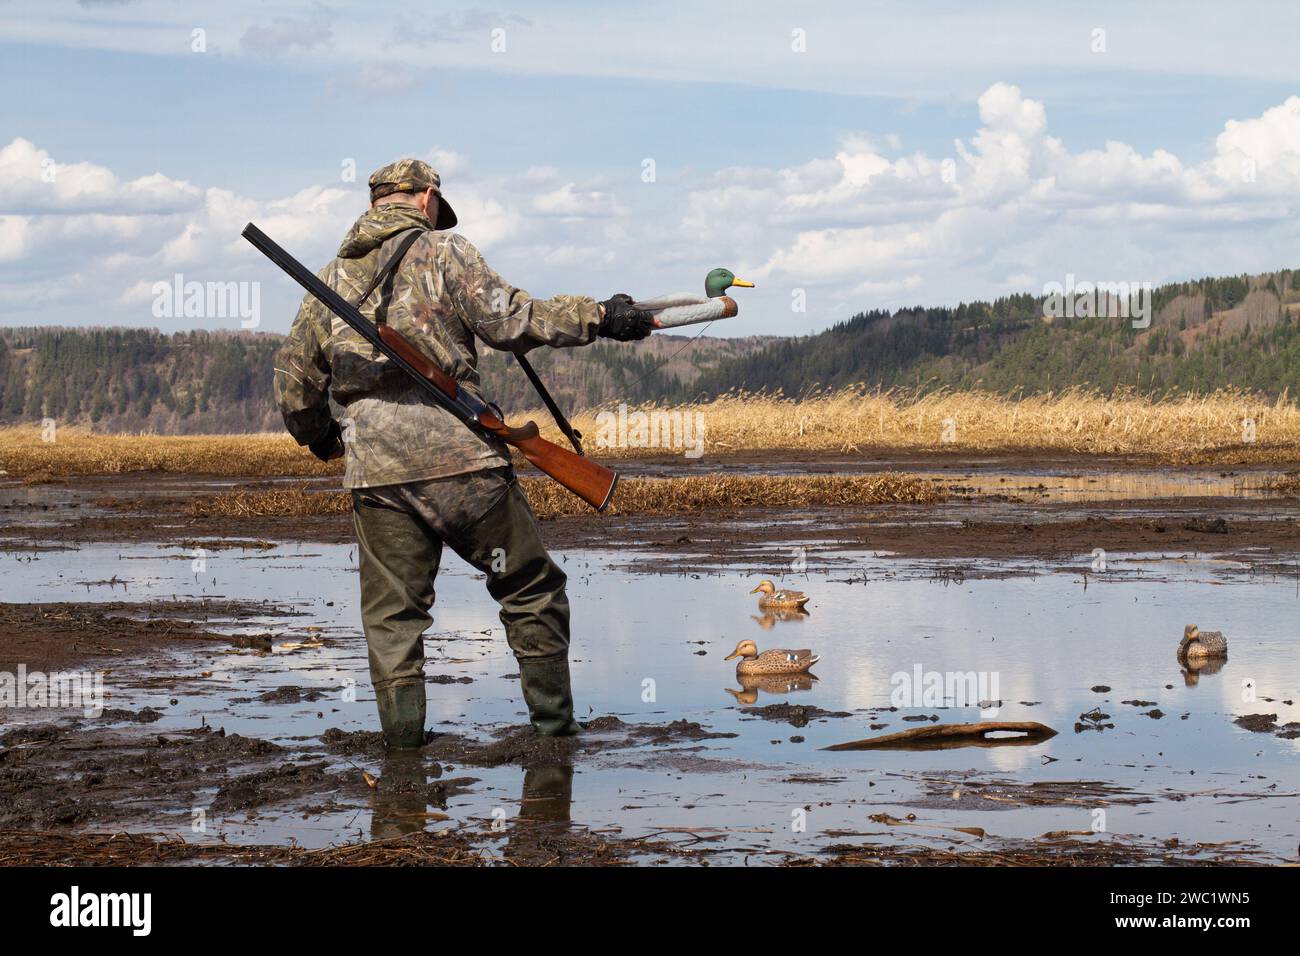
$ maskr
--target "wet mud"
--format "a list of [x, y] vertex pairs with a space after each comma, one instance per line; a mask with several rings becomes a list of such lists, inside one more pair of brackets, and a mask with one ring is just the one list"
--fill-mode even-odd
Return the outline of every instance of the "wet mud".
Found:
[[[942, 456], [914, 463], [952, 471], [943, 504], [749, 513], [743, 510], [664, 517], [556, 517], [542, 529], [553, 552], [580, 552], [591, 563], [569, 571], [575, 589], [597, 574], [622, 577], [622, 588], [656, 575], [696, 581], [766, 570], [793, 539], [808, 549], [812, 617], [766, 615], [749, 606], [714, 632], [671, 634], [656, 653], [681, 655], [675, 669], [710, 668], [711, 705], [679, 703], [674, 680], [662, 681], [671, 704], [578, 714], [585, 732], [574, 738], [536, 738], [499, 686], [513, 668], [492, 655], [502, 635], [476, 617], [430, 632], [426, 644], [430, 701], [449, 701], [432, 720], [425, 746], [407, 756], [386, 754], [363, 679], [345, 704], [337, 687], [339, 673], [364, 673], [364, 645], [350, 611], [339, 626], [324, 592], [275, 600], [197, 579], [207, 597], [155, 583], [146, 595], [125, 563], [64, 578], [44, 599], [0, 602], [0, 670], [84, 668], [122, 679], [100, 715], [65, 712], [0, 724], [0, 863], [261, 863], [277, 865], [529, 865], [748, 862], [782, 865], [1180, 865], [1287, 862], [1289, 850], [1260, 845], [1272, 823], [1222, 839], [1233, 804], [1270, 808], [1298, 798], [1291, 741], [1300, 737], [1294, 689], [1279, 677], [1253, 705], [1204, 709], [1204, 699], [1175, 696], [1220, 689], [1222, 662], [1181, 669], [1173, 660], [1179, 617], [1157, 676], [1085, 656], [1061, 660], [1079, 694], [1064, 713], [1051, 687], [1001, 688], [1013, 719], [1038, 719], [1046, 701], [1066, 749], [1032, 749], [1024, 758], [911, 754], [886, 764], [865, 753], [827, 763], [810, 756], [827, 742], [978, 718], [943, 704], [899, 708], [842, 697], [846, 646], [858, 630], [883, 627], [878, 618], [845, 616], [842, 630], [805, 643], [799, 630], [825, 626], [841, 593], [910, 580], [936, 592], [1066, 570], [1080, 593], [1100, 583], [1093, 552], [1140, 556], [1159, 570], [1112, 570], [1111, 582], [1176, 574], [1181, 562], [1213, 568], [1215, 588], [1300, 576], [1300, 502], [1245, 495], [1090, 499], [1061, 495], [1034, 475], [1003, 484]], [[237, 562], [276, 562], [305, 577], [324, 546], [346, 555], [353, 538], [348, 518], [197, 518], [187, 508], [196, 484], [168, 481], [137, 496], [134, 476], [15, 491], [0, 509], [0, 549], [9, 568], [52, 569], [59, 554], [157, 548], [160, 561], [197, 547]], [[727, 684], [736, 629], [766, 646], [816, 647], [825, 675]], [[1165, 756], [1166, 743], [1201, 718], [1235, 751], [1229, 769]], [[1097, 808], [1161, 819], [1188, 807], [1217, 825], [1213, 838], [1135, 823], [1103, 832], [1086, 829]], [[787, 806], [858, 823], [823, 825], [816, 841], [791, 841]], [[576, 665], [607, 674], [609, 653], [590, 634]], [[784, 466], [811, 472], [862, 469], [862, 464], [795, 457]], [[676, 460], [636, 462], [638, 474], [677, 473]], [[579, 813], [581, 787], [599, 790], [600, 814]], [[912, 630], [895, 639], [924, 651], [931, 634]], [[651, 597], [646, 616], [672, 616], [673, 602]], [[1234, 661], [1250, 647], [1234, 632]]]

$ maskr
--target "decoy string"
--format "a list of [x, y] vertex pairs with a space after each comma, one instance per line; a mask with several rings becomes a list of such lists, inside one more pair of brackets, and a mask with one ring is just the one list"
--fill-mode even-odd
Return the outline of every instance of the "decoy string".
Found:
[[660, 363], [645, 373], [629, 386], [626, 388], [629, 394], [646, 379], [657, 372], [693, 343], [708, 327], [712, 325], [716, 318], [704, 324], [700, 330], [685, 343], [675, 352], [666, 358]]

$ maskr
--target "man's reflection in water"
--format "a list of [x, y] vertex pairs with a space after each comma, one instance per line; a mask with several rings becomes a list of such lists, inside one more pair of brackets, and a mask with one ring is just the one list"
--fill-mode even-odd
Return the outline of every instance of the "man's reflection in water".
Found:
[[528, 821], [560, 823], [569, 823], [571, 819], [572, 790], [574, 771], [570, 764], [530, 767], [525, 771], [519, 818]]
[[378, 784], [371, 796], [371, 839], [390, 838], [421, 831], [431, 822], [437, 822], [443, 819], [436, 811], [446, 808], [445, 790], [441, 783], [430, 784], [430, 776], [435, 780], [442, 775], [442, 767], [435, 762], [427, 763], [419, 751], [392, 751], [385, 755]]
[[[420, 753], [395, 751], [385, 756], [377, 786], [371, 793], [371, 840], [394, 838], [443, 826], [446, 818], [438, 812], [446, 808], [447, 788], [455, 788], [457, 780], [441, 782], [442, 768], [437, 762], [428, 762]], [[519, 813], [509, 826], [504, 854], [507, 858], [525, 854], [534, 859], [539, 851], [545, 851], [548, 839], [566, 831], [570, 823], [574, 768], [569, 762], [539, 764], [525, 768]]]
[[536, 863], [539, 853], [546, 852], [548, 841], [568, 831], [571, 820], [571, 807], [574, 770], [570, 763], [530, 766], [525, 770], [519, 814], [511, 825], [503, 855], [508, 859], [520, 857]]

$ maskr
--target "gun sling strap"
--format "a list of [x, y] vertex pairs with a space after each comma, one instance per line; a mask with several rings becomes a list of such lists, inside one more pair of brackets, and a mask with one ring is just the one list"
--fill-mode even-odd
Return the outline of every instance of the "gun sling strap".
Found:
[[[423, 234], [424, 230], [416, 228], [409, 231], [408, 235], [400, 241], [392, 255], [379, 271], [355, 304], [358, 309], [379, 286], [384, 286], [381, 298], [375, 310], [375, 321], [377, 325], [384, 323], [387, 301], [392, 289], [391, 279], [404, 256], [416, 240]], [[513, 354], [515, 359], [536, 390], [561, 431], [569, 441], [578, 455], [585, 455], [581, 446], [581, 433], [572, 426], [527, 358], [521, 354]]]

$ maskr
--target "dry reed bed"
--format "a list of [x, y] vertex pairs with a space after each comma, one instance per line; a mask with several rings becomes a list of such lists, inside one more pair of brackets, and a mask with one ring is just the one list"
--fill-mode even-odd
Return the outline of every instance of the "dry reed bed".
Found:
[[[1284, 395], [1273, 402], [1244, 391], [1224, 390], [1210, 394], [1155, 397], [1124, 391], [1107, 395], [1087, 389], [1070, 389], [1059, 393], [1018, 397], [980, 391], [883, 391], [852, 387], [793, 400], [782, 396], [734, 392], [707, 403], [675, 407], [641, 406], [646, 414], [682, 412], [703, 417], [706, 453], [792, 449], [849, 453], [870, 449], [1014, 451], [1045, 451], [1140, 456], [1177, 461], [1220, 450], [1293, 458], [1300, 454], [1300, 407]], [[575, 423], [594, 443], [601, 431], [596, 411], [578, 415]], [[615, 450], [615, 455], [645, 453], [642, 449]], [[1247, 421], [1253, 423], [1254, 441], [1247, 439]]]
[[[1182, 464], [1219, 461], [1289, 462], [1300, 459], [1300, 408], [1286, 396], [1271, 402], [1243, 391], [1219, 391], [1208, 395], [1155, 397], [1123, 392], [1107, 395], [1083, 389], [1030, 397], [1010, 397], [987, 392], [875, 390], [849, 388], [792, 399], [777, 395], [730, 393], [710, 402], [679, 406], [643, 406], [633, 410], [626, 436], [617, 434], [597, 410], [574, 416], [595, 458], [633, 458], [674, 452], [670, 425], [684, 417], [704, 423], [703, 453], [717, 455], [793, 450], [853, 454], [883, 451], [1061, 453], [1135, 456], [1147, 461]], [[321, 464], [284, 434], [202, 436], [98, 435], [77, 427], [59, 428], [56, 443], [43, 442], [38, 427], [0, 428], [0, 472], [35, 482], [63, 477], [149, 471], [228, 476], [319, 476], [339, 473], [339, 463]], [[636, 410], [658, 420], [664, 440], [649, 448], [638, 444]], [[537, 420], [550, 439], [564, 442], [544, 412], [512, 414], [511, 421]], [[601, 438], [630, 438], [630, 444], [602, 447]], [[1247, 421], [1253, 423], [1254, 441], [1249, 441]]]
[[1300, 472], [1292, 472], [1282, 475], [1270, 476], [1264, 480], [1262, 487], [1265, 492], [1285, 497], [1300, 497]]
[[183, 436], [136, 434], [97, 434], [78, 427], [58, 428], [55, 442], [43, 442], [40, 428], [16, 427], [0, 429], [0, 472], [34, 481], [50, 480], [65, 477], [111, 475], [147, 471], [241, 477], [324, 476], [341, 472], [338, 463], [322, 464], [285, 434], [205, 435]]
[[[769, 508], [866, 506], [893, 503], [925, 504], [943, 500], [944, 494], [930, 482], [894, 472], [859, 476], [707, 476], [658, 479], [622, 479], [607, 513], [662, 515], [751, 508]], [[239, 489], [217, 495], [198, 498], [190, 503], [190, 514], [199, 517], [301, 517], [349, 514], [352, 500], [348, 493], [312, 491], [300, 486], [267, 490]], [[547, 478], [524, 476], [519, 481], [539, 518], [591, 514], [593, 509]]]

